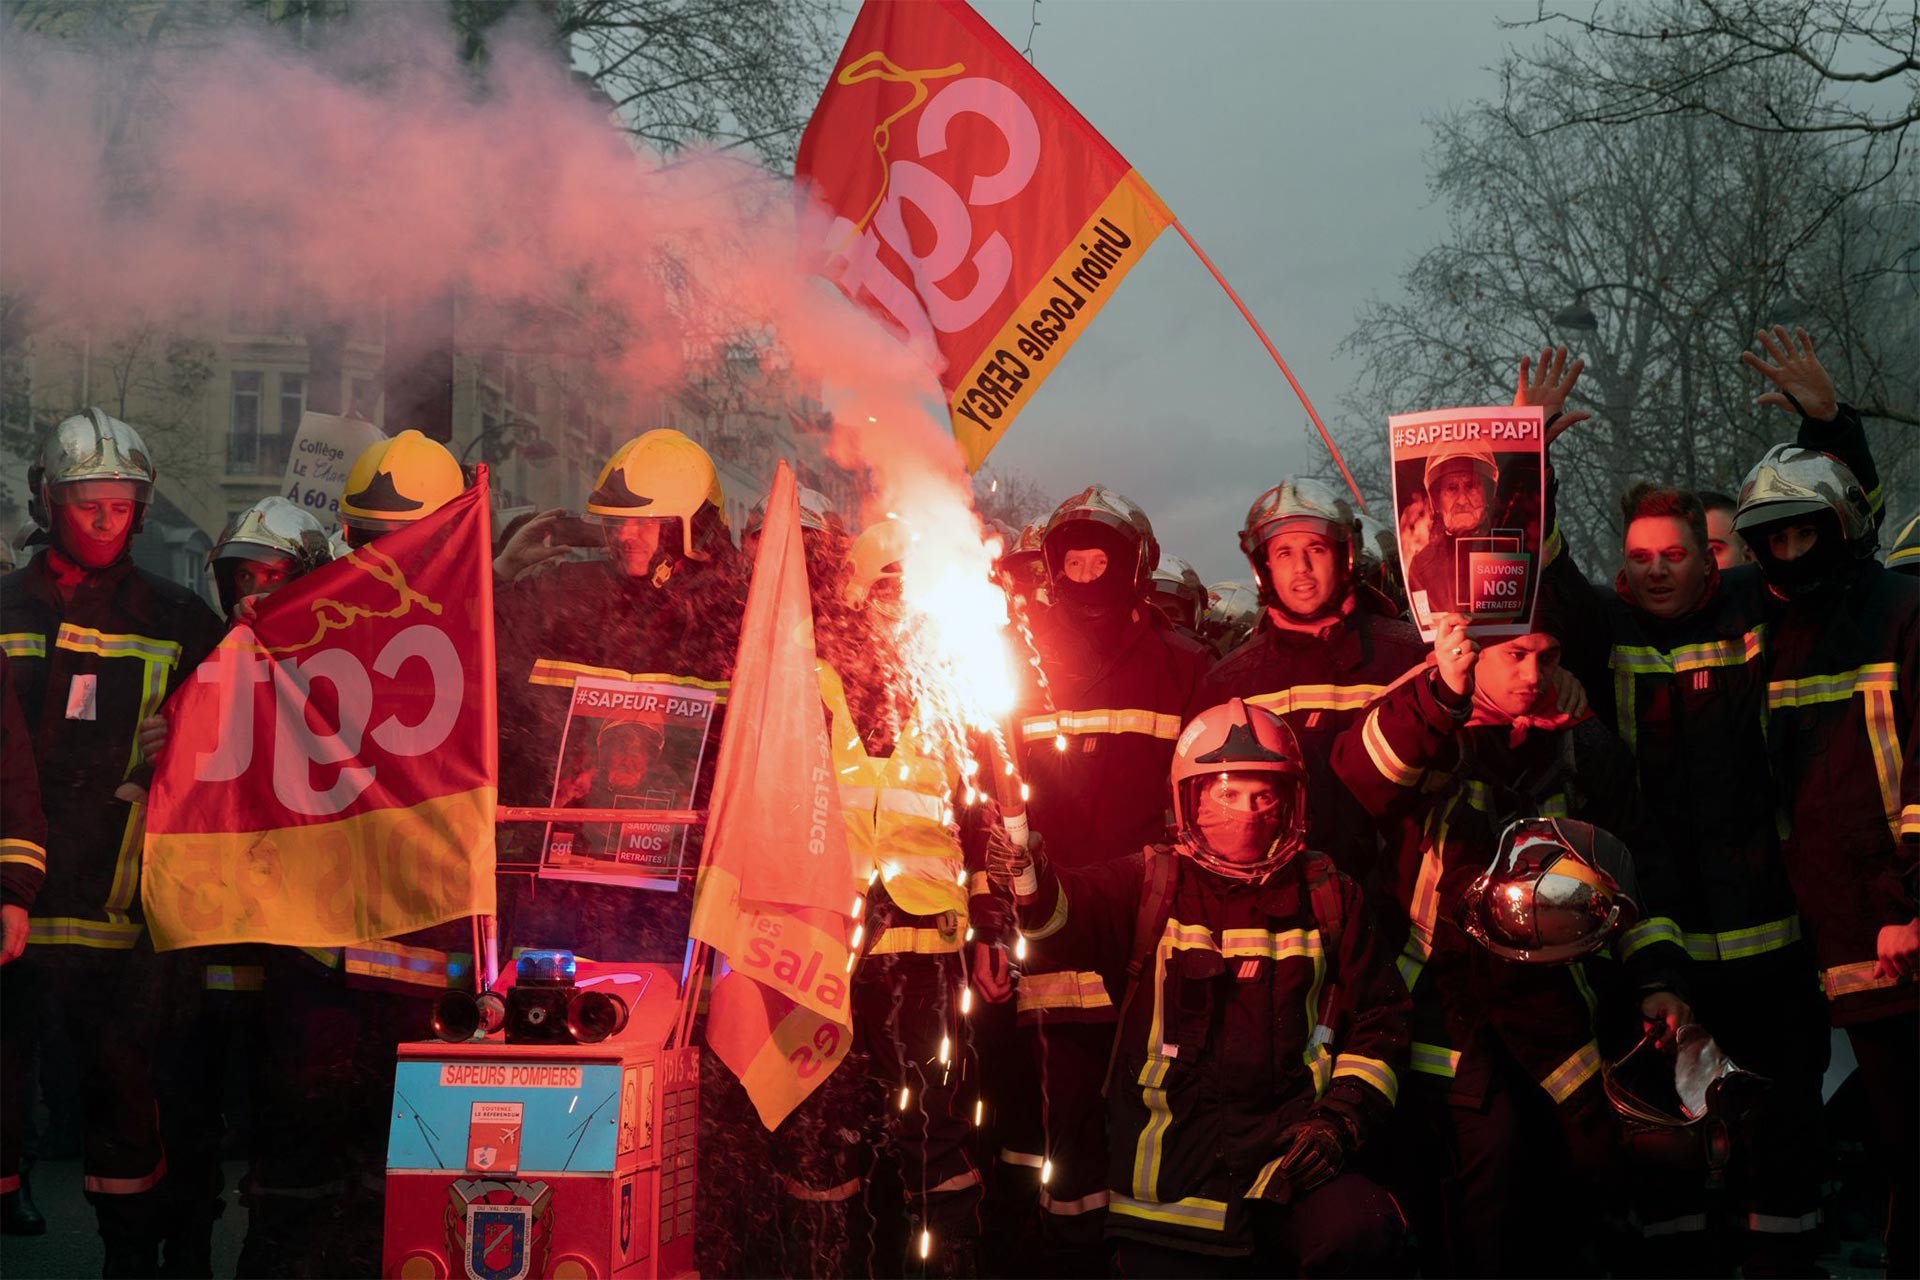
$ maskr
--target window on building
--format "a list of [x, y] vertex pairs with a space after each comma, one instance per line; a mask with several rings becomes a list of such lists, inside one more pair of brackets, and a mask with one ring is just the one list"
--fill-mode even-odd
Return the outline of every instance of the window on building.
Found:
[[368, 422], [374, 421], [378, 410], [381, 391], [379, 386], [374, 380], [366, 378], [353, 378], [352, 383], [351, 412], [353, 416]]
[[228, 465], [230, 471], [252, 472], [259, 465], [263, 375], [258, 372], [234, 371], [231, 375], [231, 412], [228, 442]]

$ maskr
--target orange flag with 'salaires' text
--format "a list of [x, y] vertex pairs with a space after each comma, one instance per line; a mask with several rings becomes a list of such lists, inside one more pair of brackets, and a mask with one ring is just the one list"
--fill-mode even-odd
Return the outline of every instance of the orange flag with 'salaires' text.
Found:
[[802, 550], [797, 484], [787, 464], [780, 463], [767, 506], [729, 696], [728, 720], [718, 756], [703, 860], [696, 885], [691, 934], [726, 958], [711, 994], [707, 1026], [707, 1044], [741, 1080], [768, 1129], [775, 1127], [843, 1060], [850, 1046], [851, 903], [859, 883], [850, 863], [817, 672], [809, 589]]
[[976, 469], [1172, 216], [1142, 178], [1046, 79], [962, 0], [866, 0], [801, 142], [795, 171], [809, 205], [803, 213], [804, 250], [848, 296], [874, 312], [937, 365], [954, 429], [970, 469]]

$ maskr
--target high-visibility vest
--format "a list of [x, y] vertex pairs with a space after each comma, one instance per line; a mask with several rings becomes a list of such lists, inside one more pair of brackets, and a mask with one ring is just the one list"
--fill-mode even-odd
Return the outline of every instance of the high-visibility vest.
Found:
[[823, 660], [818, 667], [820, 689], [831, 715], [832, 751], [852, 867], [877, 870], [894, 903], [908, 913], [925, 916], [966, 909], [965, 860], [958, 839], [952, 804], [953, 780], [944, 764], [924, 752], [914, 715], [907, 716], [890, 757], [870, 756], [849, 711], [843, 684], [836, 672]]

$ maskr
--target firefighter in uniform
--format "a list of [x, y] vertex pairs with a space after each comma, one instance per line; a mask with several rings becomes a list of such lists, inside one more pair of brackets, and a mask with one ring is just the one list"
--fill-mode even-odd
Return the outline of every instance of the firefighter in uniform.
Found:
[[[338, 948], [277, 950], [268, 980], [276, 1016], [292, 1017], [299, 1047], [289, 1051], [283, 1105], [306, 1107], [309, 1114], [286, 1117], [291, 1134], [314, 1139], [309, 1151], [277, 1141], [249, 1177], [249, 1204], [264, 1218], [258, 1238], [249, 1224], [249, 1261], [290, 1275], [367, 1274], [378, 1270], [382, 1237], [386, 1150], [398, 1045], [429, 1035], [433, 1002], [446, 991], [475, 983], [472, 921], [464, 919], [386, 939], [377, 938]], [[465, 476], [447, 447], [410, 428], [364, 449], [349, 472], [339, 507], [345, 542], [354, 551], [433, 514], [465, 489]]]
[[1335, 777], [1329, 763], [1333, 741], [1385, 687], [1426, 658], [1417, 630], [1398, 618], [1396, 606], [1357, 578], [1360, 555], [1352, 508], [1325, 484], [1294, 477], [1266, 491], [1253, 503], [1239, 537], [1241, 548], [1255, 571], [1264, 608], [1255, 634], [1210, 670], [1190, 705], [1199, 709], [1238, 696], [1281, 715], [1301, 743], [1309, 768], [1308, 844], [1329, 854], [1344, 872], [1365, 883], [1376, 854], [1374, 823]]
[[[1591, 1238], [1593, 1194], [1570, 1193], [1578, 1182], [1591, 1192], [1603, 1175], [1611, 1134], [1599, 1071], [1605, 1046], [1597, 1016], [1637, 996], [1641, 1016], [1668, 1034], [1691, 1017], [1679, 994], [1688, 962], [1672, 922], [1648, 908], [1675, 893], [1668, 856], [1638, 801], [1631, 758], [1610, 730], [1588, 713], [1566, 714], [1557, 705], [1552, 678], [1561, 645], [1538, 630], [1478, 652], [1458, 615], [1436, 615], [1435, 663], [1391, 687], [1334, 745], [1335, 771], [1395, 840], [1377, 872], [1375, 904], [1392, 939], [1403, 939], [1396, 964], [1415, 999], [1409, 1141], [1419, 1152], [1402, 1166], [1421, 1172], [1404, 1187], [1420, 1222], [1426, 1275], [1526, 1274], [1552, 1236]], [[1457, 922], [1468, 888], [1488, 865], [1511, 823], [1538, 818], [1593, 822], [1634, 842], [1634, 897], [1644, 915], [1613, 944], [1626, 972], [1512, 962], [1471, 943]]]
[[[26, 948], [30, 914], [46, 872], [46, 823], [41, 803], [32, 738], [15, 691], [11, 663], [0, 649], [0, 967], [19, 959]], [[7, 1235], [43, 1235], [47, 1225], [33, 1200], [23, 1161], [19, 1172], [6, 1180], [4, 1194], [0, 1194], [0, 1229]], [[0, 1082], [0, 1089], [32, 1089], [32, 1070]], [[6, 1115], [18, 1114], [17, 1104], [8, 1101]]]
[[1309, 788], [1299, 746], [1278, 716], [1237, 699], [1199, 713], [1181, 735], [1170, 770], [1177, 835], [1122, 858], [1058, 868], [1044, 852], [1001, 843], [988, 853], [995, 872], [1012, 892], [1032, 951], [1061, 965], [1121, 973], [1125, 983], [1116, 1052], [1086, 1083], [1105, 1082], [1111, 1136], [1109, 1228], [1125, 1275], [1389, 1274], [1405, 1228], [1392, 1196], [1346, 1166], [1393, 1108], [1407, 1065], [1407, 996], [1356, 885], [1304, 843]]
[[[1806, 1270], [1815, 1256], [1824, 1143], [1820, 1086], [1829, 1058], [1828, 1018], [1781, 850], [1767, 737], [1766, 591], [1757, 568], [1746, 564], [1721, 572], [1708, 551], [1704, 510], [1693, 495], [1641, 485], [1623, 499], [1625, 567], [1609, 590], [1590, 587], [1564, 548], [1551, 511], [1555, 485], [1549, 465], [1546, 560], [1540, 592], [1541, 624], [1563, 640], [1565, 661], [1634, 755], [1642, 798], [1674, 853], [1682, 885], [1668, 915], [1692, 961], [1688, 993], [1694, 1011], [1736, 1063], [1773, 1081], [1766, 1108], [1751, 1123], [1769, 1132], [1747, 1181], [1747, 1255], [1756, 1268]], [[1801, 445], [1846, 444], [1852, 433], [1818, 362], [1781, 365], [1782, 390], [1802, 406]], [[1680, 1203], [1636, 1217], [1642, 1235], [1666, 1250], [1700, 1246], [1682, 1239], [1707, 1228], [1696, 1206]], [[1548, 439], [1575, 378], [1529, 395], [1548, 415]]]
[[820, 683], [850, 856], [858, 876], [850, 887], [865, 903], [851, 994], [854, 1040], [849, 1056], [776, 1132], [785, 1238], [793, 1249], [783, 1268], [788, 1275], [897, 1275], [909, 1263], [927, 1275], [976, 1275], [982, 1180], [968, 1150], [978, 1089], [962, 1015], [970, 886], [961, 826], [978, 816], [956, 802], [956, 777], [891, 681], [898, 668], [891, 631], [900, 617], [900, 562], [910, 538], [905, 524], [888, 518], [863, 531], [848, 551], [843, 603], [815, 590]]
[[1231, 580], [1212, 584], [1207, 589], [1207, 600], [1200, 622], [1199, 637], [1211, 651], [1216, 661], [1237, 649], [1251, 637], [1263, 611], [1258, 588], [1243, 581]]
[[151, 1078], [159, 969], [141, 919], [139, 889], [143, 805], [133, 798], [150, 772], [136, 728], [216, 645], [220, 622], [200, 599], [133, 566], [128, 550], [154, 494], [155, 469], [140, 435], [124, 423], [91, 409], [62, 422], [46, 440], [30, 476], [35, 520], [50, 532], [51, 542], [25, 568], [0, 580], [0, 643], [9, 657], [34, 748], [48, 830], [47, 876], [32, 910], [26, 955], [0, 972], [5, 1113], [0, 1115], [0, 1187], [17, 1179], [39, 1002], [64, 1022], [74, 1046], [86, 1105], [85, 1189], [96, 1210], [109, 1275], [154, 1275], [161, 1224], [157, 1189], [166, 1171]]
[[1182, 558], [1162, 552], [1150, 581], [1147, 599], [1177, 632], [1189, 639], [1199, 642], [1199, 626], [1207, 601], [1207, 588], [1191, 565]]
[[[585, 506], [588, 519], [601, 525], [605, 558], [565, 561], [518, 581], [502, 567], [550, 537], [550, 522], [536, 516], [496, 559], [502, 803], [549, 806], [576, 680], [584, 677], [685, 686], [717, 694], [692, 807], [705, 807], [744, 602], [740, 561], [726, 527], [717, 473], [707, 451], [678, 431], [657, 428], [626, 442], [605, 463]], [[513, 946], [568, 947], [596, 960], [679, 961], [684, 952], [692, 902], [687, 888], [676, 894], [558, 881], [516, 883], [502, 910]], [[542, 824], [505, 829], [505, 861], [538, 862]], [[686, 870], [697, 864], [699, 841], [689, 831], [685, 849]]]
[[1886, 1238], [1888, 1275], [1912, 1275], [1920, 1266], [1914, 1229], [1920, 1206], [1916, 1136], [1920, 1131], [1920, 922], [1915, 921], [1920, 855], [1920, 598], [1911, 579], [1873, 560], [1877, 519], [1869, 494], [1878, 485], [1871, 469], [1858, 477], [1832, 455], [1778, 445], [1751, 470], [1742, 487], [1735, 526], [1751, 546], [1771, 593], [1767, 739], [1778, 781], [1786, 861], [1834, 1023], [1847, 1031], [1871, 1107], [1891, 1196]]
[[[226, 947], [180, 953], [189, 971], [166, 1028], [156, 1082], [169, 1161], [164, 1256], [166, 1275], [210, 1276], [214, 1225], [223, 1213], [221, 1157], [229, 1052], [237, 1044], [248, 1073], [250, 1163], [256, 1172], [282, 1148], [277, 1128], [304, 1119], [305, 1098], [282, 1098], [280, 1107], [268, 1105], [289, 1073], [304, 1071], [304, 1063], [275, 1063], [276, 1048], [290, 1041], [285, 1024], [300, 1025], [308, 1013], [305, 1000], [264, 997], [269, 970], [296, 963], [297, 951], [263, 947]], [[265, 596], [331, 560], [327, 531], [313, 515], [280, 496], [265, 498], [235, 516], [221, 532], [208, 556], [220, 602], [229, 621], [247, 618]], [[275, 1206], [261, 1206], [252, 1176], [242, 1188], [250, 1207], [249, 1237], [270, 1235]], [[156, 716], [141, 726], [149, 758], [157, 763], [167, 737], [167, 720]], [[269, 1261], [243, 1252], [245, 1261]]]
[[[1208, 661], [1204, 647], [1174, 630], [1145, 599], [1159, 549], [1146, 516], [1130, 500], [1096, 485], [1063, 502], [1050, 517], [1042, 539], [1051, 606], [1029, 616], [1038, 666], [1029, 674], [1019, 715], [1018, 767], [1031, 790], [1028, 819], [1059, 866], [1078, 868], [1163, 839], [1167, 828], [1165, 778], [1185, 708]], [[1111, 1055], [1115, 994], [1094, 968], [1066, 969], [1030, 957], [1015, 990], [1016, 1014], [1034, 1076], [992, 1090], [1002, 1106], [999, 1187], [1020, 1211], [1037, 1197], [1043, 1267], [1104, 1274], [1103, 1220], [1107, 1197], [1105, 1107], [1090, 1085]]]
[[[531, 575], [527, 567], [568, 553], [555, 534], [558, 512], [535, 517], [510, 540], [495, 560], [501, 803], [540, 807], [552, 804], [556, 770], [577, 680], [584, 678], [664, 684], [713, 692], [715, 700], [690, 808], [707, 808], [744, 605], [744, 574], [727, 526], [717, 470], [707, 452], [680, 431], [656, 428], [623, 443], [603, 465], [585, 506], [586, 518], [601, 527], [596, 559], [562, 561]], [[501, 860], [523, 872], [502, 876], [500, 899], [505, 934], [510, 947], [568, 947], [591, 959], [680, 963], [685, 953], [691, 914], [691, 873], [700, 858], [700, 828], [686, 831], [682, 852], [688, 879], [677, 893], [535, 878], [545, 825], [519, 824], [501, 827]], [[717, 1176], [703, 1180], [696, 1230], [701, 1270], [720, 1275], [760, 1266], [746, 1251], [769, 1244], [748, 1216], [746, 1171], [765, 1167], [765, 1136], [738, 1084], [713, 1055], [703, 1055], [699, 1142], [704, 1166]]]

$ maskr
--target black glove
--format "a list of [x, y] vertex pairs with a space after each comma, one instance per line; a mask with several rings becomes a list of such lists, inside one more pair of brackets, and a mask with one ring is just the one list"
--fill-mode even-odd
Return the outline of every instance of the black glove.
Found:
[[1262, 1197], [1284, 1204], [1329, 1181], [1337, 1175], [1355, 1144], [1355, 1134], [1343, 1118], [1327, 1113], [1317, 1113], [1289, 1126], [1280, 1134], [1276, 1147], [1278, 1156], [1274, 1174], [1268, 1181]]

